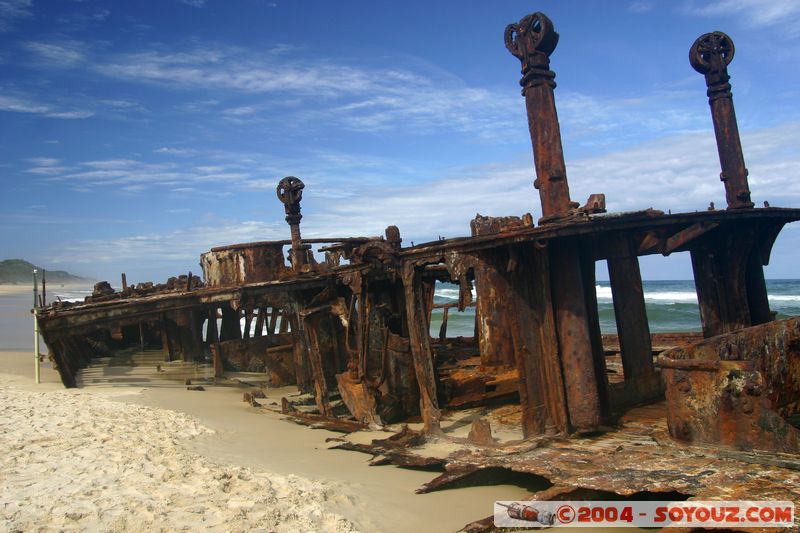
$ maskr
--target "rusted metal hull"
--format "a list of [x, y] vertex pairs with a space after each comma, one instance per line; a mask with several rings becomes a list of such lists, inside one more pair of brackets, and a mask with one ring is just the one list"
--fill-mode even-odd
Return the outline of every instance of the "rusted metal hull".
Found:
[[737, 449], [800, 453], [800, 431], [785, 420], [800, 413], [800, 319], [794, 318], [766, 324], [711, 338], [664, 352], [659, 359], [666, 384], [669, 429], [672, 436], [683, 441], [730, 446]]

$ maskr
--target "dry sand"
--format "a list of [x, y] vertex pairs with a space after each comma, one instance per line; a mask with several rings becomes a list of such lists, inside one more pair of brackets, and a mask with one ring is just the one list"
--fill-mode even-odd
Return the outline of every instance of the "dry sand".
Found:
[[[178, 412], [114, 401], [131, 392], [123, 390], [96, 392], [62, 389], [48, 382], [38, 392], [24, 378], [0, 374], [0, 447], [4, 452], [0, 460], [0, 530], [16, 531], [77, 529], [95, 531], [210, 530], [215, 531], [358, 531], [353, 524], [330, 509], [334, 495], [329, 485], [292, 475], [269, 474], [233, 464], [216, 463], [184, 445], [199, 436], [214, 433], [196, 419]], [[14, 357], [4, 352], [3, 361]]]

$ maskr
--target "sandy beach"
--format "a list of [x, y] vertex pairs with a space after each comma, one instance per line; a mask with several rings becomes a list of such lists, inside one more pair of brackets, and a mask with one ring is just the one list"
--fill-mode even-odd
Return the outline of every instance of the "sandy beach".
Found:
[[325, 440], [342, 434], [299, 426], [274, 413], [257, 410], [242, 401], [243, 386], [207, 386], [204, 392], [187, 391], [183, 381], [148, 378], [146, 370], [118, 368], [112, 370], [121, 375], [108, 380], [109, 369], [99, 370], [102, 379], [87, 379], [84, 388], [65, 390], [49, 362], [42, 363], [42, 384], [34, 385], [32, 352], [8, 348], [16, 343], [32, 344], [32, 328], [26, 302], [27, 288], [4, 286], [0, 304], [5, 304], [6, 314], [0, 324], [0, 446], [5, 452], [0, 461], [0, 531], [57, 530], [124, 531], [179, 530], [262, 531], [456, 531], [470, 521], [490, 515], [494, 500], [523, 498], [530, 487], [507, 485], [468, 487], [418, 495], [413, 491], [439, 473], [388, 466], [369, 466], [370, 455], [327, 449], [335, 444]]
[[[0, 505], [3, 531], [59, 530], [74, 529], [97, 531], [209, 530], [216, 531], [356, 531], [354, 524], [330, 509], [336, 497], [330, 485], [295, 476], [253, 471], [243, 466], [215, 462], [184, 445], [202, 435], [213, 435], [213, 431], [195, 419], [179, 412], [115, 401], [131, 394], [130, 390], [94, 392], [60, 389], [48, 376], [41, 392], [21, 377], [0, 375], [0, 402], [3, 415], [0, 424], [0, 446], [5, 451], [0, 461]], [[4, 361], [17, 356], [5, 352]]]

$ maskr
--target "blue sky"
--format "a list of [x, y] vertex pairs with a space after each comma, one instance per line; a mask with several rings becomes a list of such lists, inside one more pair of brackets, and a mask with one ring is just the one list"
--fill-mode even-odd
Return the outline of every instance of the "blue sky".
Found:
[[[610, 210], [658, 209], [690, 212], [725, 203], [703, 78], [688, 66], [688, 49], [699, 34], [725, 30], [736, 43], [736, 56], [729, 68], [754, 202], [800, 207], [800, 2], [786, 0], [485, 2], [367, 2], [236, 0], [83, 1], [0, 0], [0, 177], [1, 183], [0, 258], [23, 257], [43, 265], [114, 281], [123, 270], [131, 281], [157, 280], [198, 268], [198, 255], [215, 245], [289, 237], [273, 187], [282, 176], [296, 175], [305, 181], [303, 236], [379, 235], [388, 224], [398, 225], [406, 243], [466, 235], [475, 213], [498, 216], [531, 212], [540, 216], [523, 100], [519, 93], [519, 62], [502, 46], [504, 26], [537, 9], [549, 15], [562, 38], [550, 64], [557, 74], [556, 94], [572, 198], [583, 203], [590, 193], [605, 192]], [[800, 230], [788, 226], [776, 245], [767, 277], [795, 277]], [[643, 260], [645, 278], [690, 278], [687, 258]]]

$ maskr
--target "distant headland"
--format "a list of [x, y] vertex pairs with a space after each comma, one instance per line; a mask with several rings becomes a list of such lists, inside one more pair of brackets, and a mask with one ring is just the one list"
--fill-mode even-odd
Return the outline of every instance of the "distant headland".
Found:
[[[33, 269], [38, 269], [39, 273], [38, 277], [41, 279], [41, 274], [42, 268], [22, 259], [9, 259], [0, 261], [0, 284], [16, 284], [31, 283]], [[85, 283], [93, 281], [93, 279], [77, 276], [62, 270], [48, 270], [46, 272], [46, 279], [48, 283], [66, 284], [69, 283]]]

